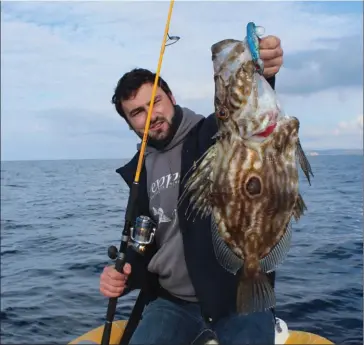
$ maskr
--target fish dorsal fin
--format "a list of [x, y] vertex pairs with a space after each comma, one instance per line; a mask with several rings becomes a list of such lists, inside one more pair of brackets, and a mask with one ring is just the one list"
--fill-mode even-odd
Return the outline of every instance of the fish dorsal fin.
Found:
[[307, 209], [307, 207], [303, 199], [301, 194], [299, 192], [293, 211], [293, 216], [297, 222]]
[[298, 158], [299, 163], [309, 183], [310, 186], [311, 184], [310, 174], [313, 178], [314, 176], [314, 175], [312, 171], [311, 166], [304, 152], [299, 139], [297, 141], [297, 145], [296, 150], [297, 148], [296, 154]]
[[213, 180], [212, 162], [215, 157], [215, 147], [213, 144], [203, 156], [203, 159], [200, 158], [199, 163], [192, 169], [193, 173], [187, 178], [187, 174], [183, 180], [187, 179], [183, 191], [178, 201], [178, 207], [188, 195], [189, 197], [189, 204], [185, 212], [186, 217], [189, 218], [195, 210], [195, 218], [199, 215], [202, 217], [208, 217], [211, 213], [211, 203], [210, 201], [211, 187]]

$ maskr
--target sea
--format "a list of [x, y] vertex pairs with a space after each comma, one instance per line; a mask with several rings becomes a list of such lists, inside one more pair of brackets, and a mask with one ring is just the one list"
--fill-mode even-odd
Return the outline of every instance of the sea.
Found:
[[[111, 263], [106, 253], [110, 245], [119, 246], [128, 194], [127, 187], [115, 170], [126, 162], [121, 160], [61, 160], [57, 161], [37, 161], [1, 162], [1, 344], [65, 344], [86, 332], [104, 324], [108, 300], [99, 293], [99, 278], [104, 266]], [[310, 187], [301, 173], [301, 191], [308, 208], [306, 215], [294, 227], [293, 243], [288, 257], [277, 271], [276, 291], [278, 301], [277, 316], [287, 322], [289, 328], [316, 333], [338, 344], [363, 344], [363, 155], [320, 155], [309, 157], [315, 176]], [[119, 300], [116, 319], [125, 319], [131, 311], [138, 292], [134, 292]]]

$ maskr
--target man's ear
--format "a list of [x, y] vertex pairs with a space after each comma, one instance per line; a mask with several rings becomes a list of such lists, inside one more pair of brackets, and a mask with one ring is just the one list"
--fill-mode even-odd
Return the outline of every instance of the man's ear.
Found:
[[172, 93], [171, 93], [168, 95], [171, 100], [172, 104], [175, 105], [176, 105], [176, 101]]

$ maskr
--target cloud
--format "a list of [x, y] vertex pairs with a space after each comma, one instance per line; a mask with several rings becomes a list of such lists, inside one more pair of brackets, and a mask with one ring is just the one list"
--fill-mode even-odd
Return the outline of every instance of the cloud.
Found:
[[311, 50], [290, 54], [285, 58], [286, 62], [283, 71], [280, 76], [282, 78], [280, 91], [286, 93], [296, 93], [301, 94], [306, 93], [314, 93], [318, 91], [340, 87], [361, 87], [363, 83], [363, 41], [359, 34], [354, 36], [337, 39], [326, 40], [331, 47]]
[[338, 148], [347, 149], [355, 149], [363, 147], [363, 115], [358, 115], [360, 116], [350, 117], [348, 120], [339, 122], [334, 125], [328, 125], [325, 130], [321, 127], [313, 127], [305, 128], [303, 132], [305, 140], [305, 149], [314, 149], [318, 147], [322, 149]]
[[348, 121], [341, 121], [338, 125], [333, 132], [333, 134], [339, 136], [344, 134], [347, 135], [351, 135], [362, 134], [363, 132], [363, 115], [360, 115], [356, 117], [355, 118]]
[[[133, 154], [138, 141], [122, 119], [117, 115], [110, 101], [116, 83], [124, 72], [138, 66], [156, 70], [164, 27], [168, 11], [168, 2], [117, 2], [5, 2], [2, 6], [2, 46], [2, 159], [128, 157]], [[210, 47], [214, 42], [229, 37], [243, 39], [245, 24], [251, 20], [265, 27], [266, 33], [280, 36], [285, 53], [285, 64], [277, 79], [277, 90], [287, 111], [301, 119], [303, 141], [310, 139], [309, 128], [333, 128], [353, 115], [362, 113], [362, 58], [362, 13], [354, 9], [334, 11], [335, 2], [327, 5], [297, 2], [191, 2], [175, 1], [170, 29], [171, 35], [180, 35], [182, 40], [166, 49], [162, 67], [162, 76], [168, 81], [179, 103], [205, 115], [213, 111], [213, 85]], [[319, 142], [324, 146], [330, 144], [330, 136], [326, 142]], [[342, 136], [347, 141], [352, 139]]]

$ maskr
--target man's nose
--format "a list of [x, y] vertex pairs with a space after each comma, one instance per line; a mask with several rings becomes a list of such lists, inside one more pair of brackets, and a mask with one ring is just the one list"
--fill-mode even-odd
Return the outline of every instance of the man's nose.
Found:
[[[157, 114], [154, 108], [155, 107], [153, 107], [151, 115], [151, 121], [153, 121], [157, 118]], [[149, 108], [148, 111], [150, 111]]]

